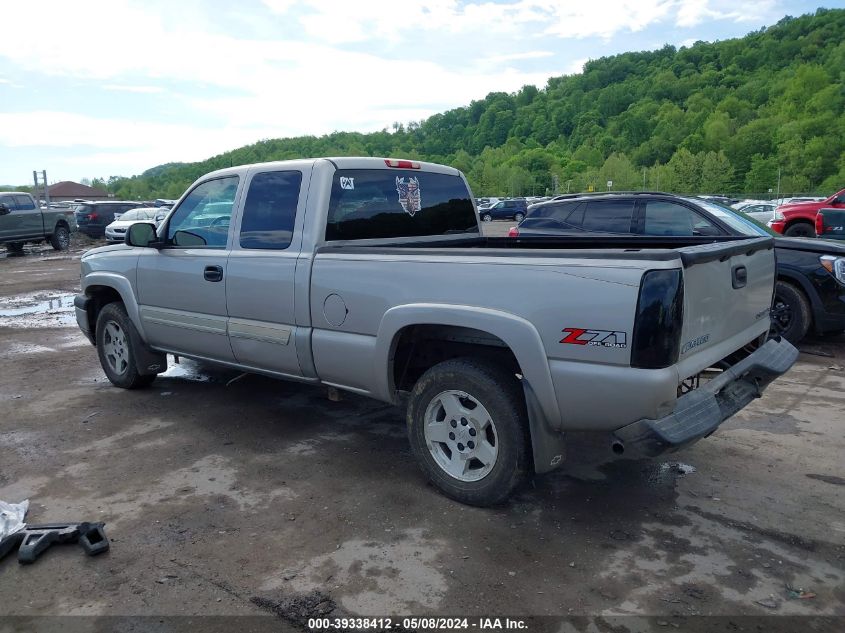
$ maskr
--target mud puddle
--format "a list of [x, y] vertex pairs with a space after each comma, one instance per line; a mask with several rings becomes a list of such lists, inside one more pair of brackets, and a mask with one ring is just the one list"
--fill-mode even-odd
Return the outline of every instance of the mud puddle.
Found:
[[0, 302], [0, 327], [32, 328], [70, 327], [76, 325], [74, 305], [74, 294], [60, 291], [39, 291], [39, 292], [3, 298]]

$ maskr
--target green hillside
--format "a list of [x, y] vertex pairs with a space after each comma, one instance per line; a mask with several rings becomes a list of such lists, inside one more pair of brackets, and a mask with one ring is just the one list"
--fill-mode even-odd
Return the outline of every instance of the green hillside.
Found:
[[209, 171], [226, 166], [270, 160], [333, 155], [374, 155], [404, 157], [447, 163], [464, 171], [478, 195], [522, 195], [571, 190], [603, 189], [610, 179], [614, 189], [652, 188], [680, 192], [711, 192], [760, 193], [776, 187], [780, 168], [781, 191], [829, 193], [845, 185], [845, 10], [819, 10], [815, 14], [781, 20], [775, 25], [736, 39], [677, 48], [668, 45], [657, 51], [627, 53], [588, 62], [582, 74], [552, 78], [543, 90], [527, 85], [515, 94], [491, 93], [486, 98], [426, 119], [368, 134], [339, 132], [328, 135], [265, 140], [197, 163], [160, 166], [133, 178], [111, 178], [107, 186], [121, 198], [178, 197], [193, 180]]

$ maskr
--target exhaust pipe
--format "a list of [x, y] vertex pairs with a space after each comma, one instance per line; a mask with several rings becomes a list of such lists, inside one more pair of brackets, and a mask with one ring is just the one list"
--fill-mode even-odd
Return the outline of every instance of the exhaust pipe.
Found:
[[618, 455], [622, 455], [625, 450], [624, 443], [620, 440], [615, 440], [611, 442], [611, 448], [614, 454]]

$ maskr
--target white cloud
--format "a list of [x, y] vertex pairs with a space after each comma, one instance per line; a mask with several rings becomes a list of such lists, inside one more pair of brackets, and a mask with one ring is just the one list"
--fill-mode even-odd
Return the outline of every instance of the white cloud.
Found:
[[115, 91], [119, 91], [144, 94], [156, 94], [164, 92], [164, 88], [157, 86], [131, 85], [111, 84], [107, 84], [102, 86], [104, 90]]
[[759, 0], [743, 3], [739, 7], [735, 0], [678, 0], [676, 24], [682, 27], [693, 27], [707, 20], [729, 20], [737, 22], [754, 22], [763, 20], [774, 12], [778, 3], [774, 0]]
[[550, 51], [529, 51], [527, 52], [523, 52], [492, 56], [484, 58], [481, 61], [488, 63], [498, 63], [510, 61], [515, 61], [531, 59], [537, 59], [550, 57], [554, 55], [554, 53]]
[[[263, 5], [233, 5], [229, 10], [242, 16], [237, 20], [202, 0], [171, 2], [167, 0], [87, 0], [83, 9], [68, 0], [42, 0], [34, 17], [32, 5], [19, 1], [3, 3], [4, 24], [38, 24], [38, 38], [25, 29], [6, 29], [0, 41], [0, 64], [30, 82], [38, 78], [71, 78], [94, 96], [96, 89], [135, 93], [139, 103], [167, 91], [180, 113], [186, 104], [207, 127], [182, 119], [179, 124], [154, 122], [152, 113], [137, 121], [113, 112], [104, 118], [85, 113], [28, 110], [9, 97], [1, 106], [9, 111], [0, 115], [0, 148], [29, 146], [95, 148], [78, 152], [77, 162], [144, 160], [136, 169], [171, 160], [195, 160], [264, 138], [345, 130], [372, 131], [399, 121], [417, 120], [496, 91], [514, 91], [526, 84], [544, 85], [549, 76], [582, 71], [586, 57], [567, 63], [571, 55], [560, 56], [559, 40], [614, 36], [662, 22], [685, 27], [710, 19], [748, 20], [772, 11], [776, 0], [763, 0], [740, 9], [724, 0], [512, 0], [505, 2], [477, 0], [421, 0], [398, 3], [391, 0], [263, 0]], [[102, 111], [110, 102], [102, 92], [90, 105]], [[2, 87], [17, 85], [0, 76]]]
[[563, 69], [565, 74], [577, 74], [582, 73], [584, 69], [584, 65], [589, 61], [589, 58], [581, 58], [573, 61], [567, 66]]

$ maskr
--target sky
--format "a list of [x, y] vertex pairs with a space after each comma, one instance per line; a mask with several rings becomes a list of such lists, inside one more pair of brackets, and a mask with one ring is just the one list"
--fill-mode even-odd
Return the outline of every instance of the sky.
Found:
[[750, 0], [398, 0], [177, 0], [3, 0], [4, 26], [0, 44], [0, 184], [32, 184], [32, 170], [47, 170], [49, 182], [138, 174], [161, 163], [200, 160], [262, 139], [344, 131], [368, 132], [423, 118], [480, 99], [494, 91], [514, 92], [528, 83], [543, 88], [549, 77], [578, 73], [586, 60], [619, 53], [733, 38], [775, 23], [786, 15], [798, 16], [820, 7], [845, 7], [845, 0]]

